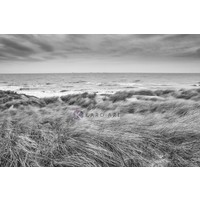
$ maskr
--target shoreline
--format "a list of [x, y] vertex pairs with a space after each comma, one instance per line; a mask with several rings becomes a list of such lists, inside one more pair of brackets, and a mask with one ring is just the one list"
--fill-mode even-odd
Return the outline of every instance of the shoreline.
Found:
[[108, 100], [112, 102], [125, 101], [133, 102], [138, 101], [147, 101], [145, 102], [152, 101], [158, 101], [180, 100], [178, 99], [198, 101], [200, 100], [200, 88], [195, 87], [197, 88], [187, 89], [153, 89], [155, 90], [147, 89], [143, 89], [125, 90], [121, 90], [110, 92], [105, 93], [91, 92], [92, 91], [86, 92], [76, 92], [72, 91], [71, 93], [64, 94], [66, 93], [51, 93], [50, 96], [38, 96], [34, 95], [34, 93], [29, 94], [24, 92], [18, 92], [10, 90], [0, 90], [0, 95], [1, 93], [0, 99], [2, 99], [4, 95], [8, 95], [10, 100], [11, 98], [12, 100], [12, 95], [14, 96], [18, 96], [18, 99], [24, 100], [28, 100], [30, 98], [34, 98], [39, 100], [43, 100], [56, 102], [57, 100], [61, 102], [66, 101], [62, 99], [71, 98], [82, 98], [91, 99], [91, 98], [96, 100], [94, 101], [106, 101]]
[[191, 85], [193, 86], [182, 87], [172, 86], [168, 86], [142, 87], [129, 87], [116, 89], [103, 89], [85, 90], [87, 89], [79, 90], [69, 90], [65, 89], [58, 91], [45, 90], [41, 90], [33, 89], [35, 90], [27, 89], [20, 90], [21, 87], [17, 86], [13, 89], [11, 89], [7, 87], [1, 87], [0, 85], [0, 91], [10, 91], [15, 92], [19, 94], [23, 94], [31, 96], [34, 96], [38, 98], [42, 98], [59, 97], [67, 95], [81, 94], [86, 92], [89, 93], [95, 93], [101, 96], [102, 95], [104, 94], [109, 95], [115, 94], [116, 92], [129, 91], [152, 90], [150, 91], [163, 90], [172, 90], [176, 91], [183, 90], [194, 90], [200, 88], [199, 85]]

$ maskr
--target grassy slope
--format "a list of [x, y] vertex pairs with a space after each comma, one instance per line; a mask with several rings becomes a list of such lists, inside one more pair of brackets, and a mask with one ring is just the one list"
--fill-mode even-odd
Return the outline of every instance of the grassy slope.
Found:
[[[51, 98], [39, 99], [10, 92], [6, 92], [0, 91], [0, 166], [200, 166], [200, 89], [194, 89], [192, 90], [182, 90], [178, 91], [164, 90], [151, 91], [147, 90], [126, 92], [126, 91], [119, 92], [113, 95], [104, 96], [102, 99], [94, 94], [69, 95], [58, 98]], [[79, 108], [85, 112], [90, 110], [90, 112], [120, 112], [120, 118], [114, 119], [98, 118], [100, 119], [84, 118], [77, 120], [73, 119], [73, 112], [75, 108]], [[130, 101], [132, 98], [139, 99], [136, 101]]]

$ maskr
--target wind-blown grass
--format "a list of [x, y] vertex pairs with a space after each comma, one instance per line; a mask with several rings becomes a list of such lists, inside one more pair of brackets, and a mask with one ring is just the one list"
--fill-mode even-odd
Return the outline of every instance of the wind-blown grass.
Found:
[[[194, 89], [192, 90], [162, 90], [122, 91], [106, 97], [100, 98], [99, 95], [85, 93], [81, 94], [69, 95], [58, 98], [56, 97], [40, 99], [7, 91], [0, 91], [0, 166], [13, 166], [27, 167], [32, 166], [36, 167], [41, 166], [74, 166], [78, 167], [87, 166], [101, 166], [105, 167], [112, 166], [133, 166], [137, 167], [152, 166], [200, 166], [200, 105], [199, 101], [200, 89]], [[82, 110], [84, 112], [120, 112], [120, 118], [99, 118], [97, 119], [86, 117], [79, 119], [75, 119], [73, 114], [76, 109]], [[136, 101], [130, 101], [134, 97]]]

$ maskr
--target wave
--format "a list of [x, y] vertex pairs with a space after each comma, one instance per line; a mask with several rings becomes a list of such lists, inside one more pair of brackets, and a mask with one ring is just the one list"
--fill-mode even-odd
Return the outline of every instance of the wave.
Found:
[[79, 80], [81, 81], [71, 81], [67, 83], [86, 83], [88, 81]]
[[131, 89], [133, 88], [137, 88], [139, 87], [131, 86], [128, 86], [123, 88]]
[[60, 92], [64, 93], [62, 92], [68, 92], [68, 90], [61, 90]]
[[120, 86], [124, 88], [135, 88], [142, 85], [143, 84], [133, 83], [98, 83], [95, 85], [100, 86], [106, 86], [111, 87], [116, 86], [120, 87]]
[[119, 83], [119, 86], [129, 87], [133, 87], [140, 86], [143, 84], [133, 83]]
[[119, 86], [119, 84], [113, 83], [98, 83], [95, 85], [100, 86]]
[[72, 88], [74, 86], [63, 86], [63, 88]]
[[20, 91], [25, 91], [29, 90], [27, 91], [32, 90], [41, 90], [45, 88], [39, 88], [37, 87], [33, 88], [27, 87], [23, 87], [25, 88], [19, 88]]

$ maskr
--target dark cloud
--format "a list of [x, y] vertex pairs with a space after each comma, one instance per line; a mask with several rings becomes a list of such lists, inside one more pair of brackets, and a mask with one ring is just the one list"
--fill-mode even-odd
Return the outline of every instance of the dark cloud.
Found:
[[53, 46], [52, 46], [47, 43], [41, 42], [42, 41], [37, 41], [36, 44], [38, 44], [40, 48], [46, 52], [50, 52], [54, 51], [54, 50]]
[[196, 53], [199, 58], [200, 56], [200, 48], [196, 50]]
[[149, 39], [157, 37], [161, 37], [164, 35], [160, 34], [136, 34], [135, 36], [142, 39]]
[[7, 57], [4, 53], [0, 52], [0, 59], [2, 60], [6, 60]]
[[6, 47], [4, 48], [8, 48], [15, 49], [16, 50], [25, 52], [29, 54], [29, 53], [33, 53], [34, 52], [33, 49], [32, 49], [28, 47], [13, 41], [5, 38], [3, 38], [0, 40], [1, 44], [2, 44]]
[[173, 34], [169, 35], [165, 35], [167, 36], [163, 37], [163, 41], [164, 40], [171, 42], [186, 42], [192, 40], [198, 39], [200, 38], [198, 34]]
[[196, 50], [193, 50], [180, 54], [181, 57], [190, 58], [200, 58], [200, 48]]
[[183, 57], [200, 58], [200, 35], [189, 35], [185, 34], [173, 35], [149, 34], [125, 35], [123, 34], [88, 34], [82, 35], [78, 34], [66, 35], [49, 35], [51, 34], [43, 35], [29, 35], [23, 34], [21, 35], [0, 35], [0, 60], [28, 60], [32, 61], [39, 60], [44, 60], [62, 58], [68, 58], [72, 56], [78, 57], [81, 56], [104, 56], [111, 57], [116, 56], [120, 57], [128, 56], [132, 58], [136, 56], [143, 57], [149, 56], [158, 57]]

